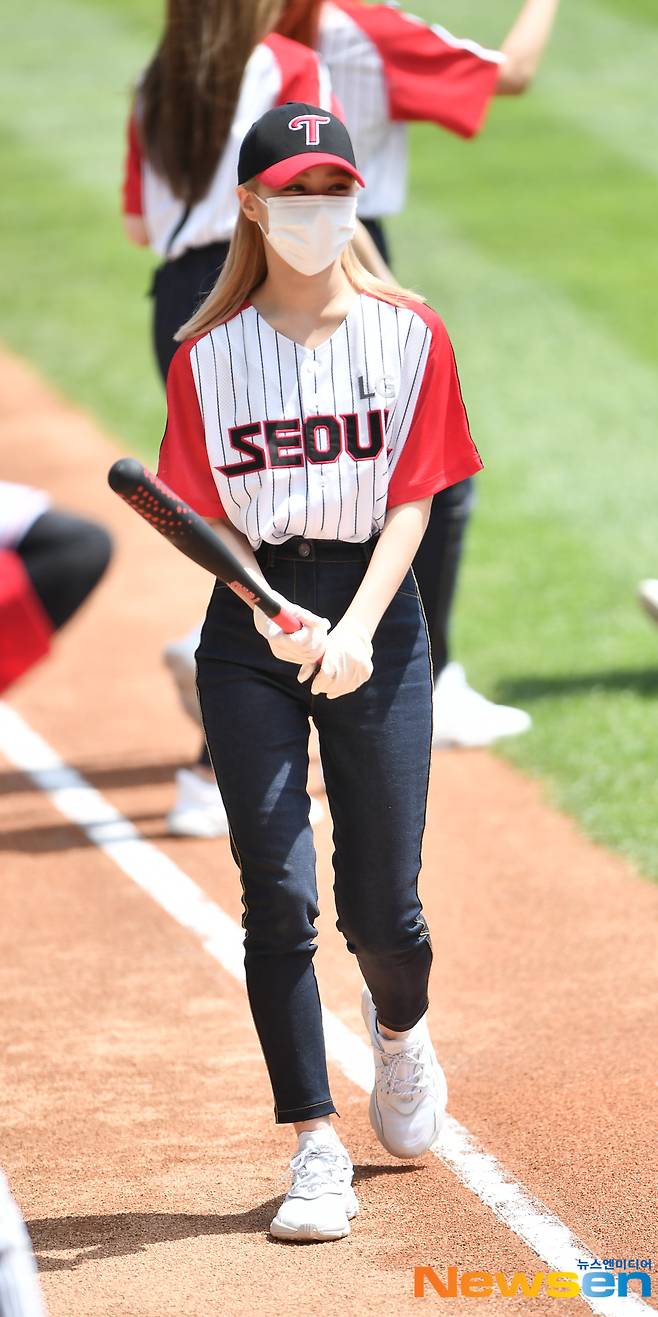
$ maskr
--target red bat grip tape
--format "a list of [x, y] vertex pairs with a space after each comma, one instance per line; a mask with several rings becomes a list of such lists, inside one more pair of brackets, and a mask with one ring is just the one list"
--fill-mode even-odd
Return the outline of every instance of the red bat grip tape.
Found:
[[292, 634], [298, 630], [302, 629], [302, 623], [299, 618], [290, 613], [285, 609], [282, 608], [278, 613], [271, 618], [285, 633]]

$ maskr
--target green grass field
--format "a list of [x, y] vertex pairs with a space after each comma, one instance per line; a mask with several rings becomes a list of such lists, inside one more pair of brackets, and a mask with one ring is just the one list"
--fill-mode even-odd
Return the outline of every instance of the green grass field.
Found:
[[[658, 115], [658, 13], [652, 0], [580, 0], [565, 7], [540, 76], [528, 97], [494, 104], [482, 137], [468, 144], [427, 126], [413, 129], [410, 208], [391, 225], [397, 275], [441, 310], [454, 340], [474, 434], [485, 459], [455, 622], [454, 651], [480, 690], [530, 709], [535, 729], [502, 751], [526, 772], [542, 777], [550, 800], [575, 815], [592, 836], [629, 856], [647, 875], [658, 878], [658, 632], [639, 612], [634, 597], [638, 578], [658, 574], [656, 417], [658, 413], [658, 256], [655, 232], [658, 192], [655, 128]], [[89, 408], [130, 450], [152, 458], [163, 430], [163, 402], [148, 342], [150, 257], [123, 242], [117, 206], [128, 90], [157, 33], [160, 7], [154, 0], [35, 0], [4, 19], [5, 72], [0, 89], [0, 158], [3, 175], [1, 336], [72, 398]], [[515, 14], [514, 0], [420, 0], [409, 7], [485, 44], [497, 45]]]

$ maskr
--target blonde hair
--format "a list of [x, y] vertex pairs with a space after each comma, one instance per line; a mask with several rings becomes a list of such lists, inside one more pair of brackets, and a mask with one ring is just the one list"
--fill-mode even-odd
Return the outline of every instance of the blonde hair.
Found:
[[[247, 219], [241, 209], [234, 231], [226, 261], [214, 287], [192, 317], [180, 327], [174, 337], [180, 341], [204, 334], [234, 316], [244, 305], [258, 286], [265, 281], [267, 270], [264, 237], [257, 223]], [[357, 292], [367, 294], [394, 305], [405, 305], [409, 299], [421, 302], [425, 300], [421, 295], [381, 280], [373, 275], [361, 264], [350, 242], [342, 254], [342, 268], [349, 282]]]

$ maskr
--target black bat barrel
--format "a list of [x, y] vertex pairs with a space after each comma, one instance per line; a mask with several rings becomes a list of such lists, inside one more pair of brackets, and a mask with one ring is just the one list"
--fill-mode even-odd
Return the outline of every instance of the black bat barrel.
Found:
[[282, 608], [280, 602], [261, 590], [252, 576], [206, 522], [156, 476], [144, 468], [137, 459], [125, 457], [115, 461], [108, 473], [108, 484], [125, 502], [155, 529], [190, 559], [230, 586], [250, 606], [258, 605], [268, 616], [276, 618], [285, 631], [293, 631], [301, 628], [301, 622]]
[[141, 463], [135, 458], [125, 457], [118, 460], [113, 464], [108, 473], [108, 483], [114, 492], [123, 497], [129, 497], [136, 489], [139, 483], [143, 481], [145, 470]]
[[159, 479], [146, 470], [140, 462], [132, 458], [122, 458], [112, 465], [108, 474], [109, 486], [155, 529], [195, 562], [222, 580], [231, 580], [232, 556], [218, 540], [211, 527]]

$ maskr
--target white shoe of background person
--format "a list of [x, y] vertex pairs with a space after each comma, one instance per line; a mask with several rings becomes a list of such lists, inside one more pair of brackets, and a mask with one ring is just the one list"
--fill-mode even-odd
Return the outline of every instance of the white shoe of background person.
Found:
[[[176, 790], [176, 801], [167, 816], [167, 829], [172, 835], [202, 838], [228, 837], [229, 829], [225, 809], [214, 776], [205, 776], [203, 768], [179, 769], [175, 774]], [[196, 670], [195, 653], [200, 643], [201, 622], [181, 638], [168, 644], [163, 652], [163, 659], [174, 680], [181, 703], [187, 715], [201, 727], [201, 717], [196, 688]], [[320, 801], [311, 796], [310, 820], [312, 827], [324, 819], [324, 810]]]
[[653, 621], [658, 622], [658, 579], [647, 579], [639, 583], [638, 590], [638, 598], [643, 607]]
[[325, 812], [322, 803], [315, 797], [311, 795], [310, 802], [309, 821], [312, 827], [321, 822], [325, 816]]
[[458, 746], [471, 748], [487, 746], [501, 738], [519, 735], [529, 730], [532, 724], [531, 716], [521, 709], [491, 702], [468, 685], [463, 667], [452, 661], [440, 673], [435, 685], [433, 699], [433, 716], [434, 726], [432, 744], [436, 747]]
[[214, 778], [206, 777], [196, 770], [180, 769], [175, 773], [176, 791], [175, 802], [166, 819], [168, 831], [171, 835], [204, 838], [216, 838], [228, 836], [229, 830], [227, 817], [222, 798]]
[[[202, 776], [204, 770], [192, 769], [179, 769], [175, 775], [177, 792], [175, 802], [166, 819], [168, 831], [171, 835], [211, 839], [229, 836], [228, 820], [221, 795], [214, 778]], [[309, 821], [313, 827], [324, 819], [325, 811], [320, 801], [311, 795], [310, 801]]]
[[362, 1015], [370, 1036], [375, 1065], [375, 1084], [370, 1098], [369, 1115], [372, 1127], [379, 1140], [389, 1153], [398, 1158], [416, 1158], [427, 1152], [437, 1137], [444, 1121], [447, 1102], [447, 1083], [430, 1039], [425, 1016], [406, 1035], [388, 1039], [379, 1032], [375, 1007], [369, 990], [365, 986], [362, 996]]
[[350, 1220], [359, 1213], [359, 1204], [352, 1187], [353, 1167], [350, 1157], [332, 1127], [304, 1132], [299, 1135], [298, 1149], [290, 1164], [293, 1175], [293, 1183], [270, 1226], [270, 1234], [279, 1239], [310, 1241], [325, 1241], [343, 1238], [350, 1233]]
[[195, 652], [199, 645], [202, 623], [200, 623], [178, 640], [170, 642], [164, 649], [162, 657], [172, 676], [182, 705], [186, 714], [201, 727], [201, 717], [196, 688], [196, 673]]

